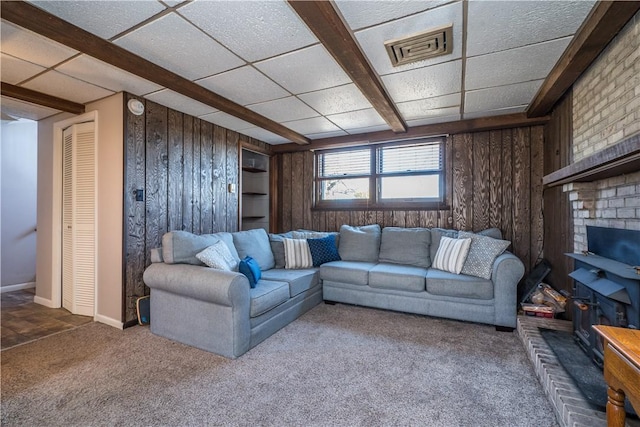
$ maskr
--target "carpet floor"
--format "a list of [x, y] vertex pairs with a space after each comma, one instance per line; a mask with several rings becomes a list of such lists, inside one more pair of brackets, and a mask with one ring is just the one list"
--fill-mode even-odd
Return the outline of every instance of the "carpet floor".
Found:
[[95, 323], [3, 351], [1, 355], [1, 423], [7, 426], [189, 426], [193, 425], [348, 426], [406, 425], [425, 426], [557, 426], [553, 411], [538, 382], [516, 333], [497, 332], [490, 326], [446, 320], [351, 306], [321, 304], [238, 359], [232, 360], [154, 336], [147, 327], [132, 327], [123, 331]]

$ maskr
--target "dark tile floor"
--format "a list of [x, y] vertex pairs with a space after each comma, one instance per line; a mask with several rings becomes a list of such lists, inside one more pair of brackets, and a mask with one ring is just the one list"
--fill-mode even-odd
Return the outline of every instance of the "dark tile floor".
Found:
[[59, 332], [73, 328], [94, 321], [91, 317], [75, 315], [62, 308], [57, 309], [49, 308], [33, 302], [35, 289], [22, 290], [2, 293], [0, 304], [1, 346], [2, 350]]

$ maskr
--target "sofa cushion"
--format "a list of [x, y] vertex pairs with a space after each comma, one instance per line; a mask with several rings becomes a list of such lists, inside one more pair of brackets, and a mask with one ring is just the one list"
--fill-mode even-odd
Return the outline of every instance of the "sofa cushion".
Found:
[[308, 238], [307, 241], [311, 255], [314, 267], [318, 267], [324, 263], [341, 260], [335, 240], [335, 235], [328, 235], [323, 238]]
[[268, 311], [289, 299], [289, 285], [285, 282], [281, 282], [265, 280], [260, 280], [255, 288], [250, 289], [250, 317], [256, 317]]
[[379, 262], [388, 263], [404, 264], [419, 267], [428, 268], [431, 264], [430, 253], [431, 233], [429, 229], [423, 228], [412, 228], [386, 227], [382, 230], [379, 257]]
[[239, 272], [246, 276], [249, 282], [251, 288], [255, 288], [257, 283], [261, 277], [261, 271], [259, 266], [255, 260], [249, 256], [248, 256], [239, 262], [239, 267], [238, 265]]
[[468, 254], [471, 243], [471, 238], [459, 239], [453, 239], [446, 237], [441, 237], [440, 244], [438, 250], [432, 264], [433, 268], [457, 274], [460, 274]]
[[342, 225], [340, 229], [340, 234], [339, 255], [343, 261], [351, 261], [376, 262], [378, 259], [380, 244], [381, 233], [379, 224], [367, 225], [369, 226], [354, 227], [347, 225]]
[[318, 284], [319, 277], [319, 273], [318, 269], [304, 269], [296, 270], [276, 269], [273, 269], [263, 272], [262, 278], [271, 281], [279, 281], [288, 283], [291, 298], [312, 288]]
[[284, 238], [292, 238], [292, 232], [286, 232], [288, 233], [274, 234], [269, 233], [269, 239], [271, 248], [274, 258], [275, 265], [274, 268], [284, 268], [285, 264], [284, 243]]
[[256, 229], [232, 233], [233, 237], [233, 241], [239, 255], [242, 259], [249, 256], [255, 259], [260, 267], [261, 270], [267, 270], [272, 268], [275, 266], [275, 262], [268, 236], [265, 230], [260, 228], [261, 229]]
[[501, 230], [498, 228], [493, 227], [495, 228], [490, 228], [477, 232], [476, 234], [483, 236], [491, 237], [492, 238], [501, 240], [503, 239]]
[[234, 271], [238, 269], [238, 262], [234, 259], [226, 244], [221, 240], [218, 241], [197, 254], [196, 257], [202, 262], [209, 267], [227, 271]]
[[185, 231], [176, 230], [165, 233], [162, 238], [162, 256], [165, 263], [170, 264], [176, 264], [180, 263], [184, 264], [201, 265], [205, 265], [195, 255], [220, 240], [218, 236], [211, 234], [198, 235]]
[[284, 238], [285, 262], [285, 269], [302, 269], [311, 268], [313, 264], [311, 253], [306, 239], [292, 239]]
[[416, 292], [420, 292], [425, 290], [425, 276], [427, 272], [426, 268], [388, 263], [380, 263], [369, 271], [369, 286], [375, 288], [392, 289]]
[[346, 283], [365, 286], [368, 284], [369, 272], [377, 263], [345, 261], [343, 260], [326, 263], [320, 266], [320, 278], [323, 280]]
[[312, 239], [319, 238], [323, 238], [329, 235], [333, 235], [335, 238], [336, 247], [340, 246], [339, 245], [339, 241], [340, 233], [338, 232], [322, 232], [310, 230], [303, 229], [299, 229], [291, 232], [292, 238], [303, 238], [307, 239], [314, 238]]
[[437, 228], [430, 229], [431, 233], [430, 258], [433, 263], [433, 259], [434, 260], [442, 237], [448, 237], [453, 239], [458, 238], [458, 231], [456, 230]]
[[491, 299], [494, 297], [492, 281], [473, 276], [463, 275], [459, 275], [431, 268], [427, 271], [426, 278], [426, 288], [427, 292], [436, 295], [477, 299]]
[[493, 263], [497, 256], [503, 253], [511, 243], [508, 241], [495, 239], [490, 237], [484, 236], [477, 234], [461, 231], [458, 235], [462, 238], [471, 238], [471, 244], [467, 258], [462, 269], [462, 274], [471, 275], [487, 279], [491, 278]]

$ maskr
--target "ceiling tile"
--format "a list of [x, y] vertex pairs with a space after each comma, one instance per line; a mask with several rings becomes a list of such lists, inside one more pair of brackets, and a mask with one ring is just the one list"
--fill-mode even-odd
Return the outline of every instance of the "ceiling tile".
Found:
[[[458, 93], [448, 95], [400, 103], [397, 104], [398, 111], [400, 112], [405, 120], [412, 120], [435, 114], [435, 111], [451, 108], [455, 108], [459, 109], [461, 101], [461, 94]], [[430, 111], [434, 111], [434, 113], [430, 113]]]
[[325, 132], [316, 134], [312, 134], [306, 135], [308, 138], [314, 140], [326, 138], [331, 138], [335, 137], [348, 135], [346, 131], [338, 130], [340, 131], [329, 132]]
[[115, 92], [72, 78], [56, 71], [49, 71], [31, 80], [23, 85], [23, 87], [82, 104], [109, 96]]
[[327, 89], [307, 93], [298, 95], [298, 97], [323, 115], [333, 114], [364, 109], [368, 108], [372, 108], [372, 106], [359, 89], [352, 83], [349, 84]]
[[178, 111], [197, 117], [218, 111], [214, 108], [167, 89], [165, 89], [145, 96], [145, 98]]
[[285, 88], [295, 94], [313, 91], [350, 83], [351, 79], [347, 75], [321, 44], [275, 57], [255, 64], [257, 68]]
[[567, 37], [550, 41], [475, 57], [467, 59], [465, 78], [465, 89], [470, 90], [503, 85], [545, 78], [551, 70], [566, 48], [572, 37]]
[[[462, 32], [462, 2], [458, 2], [416, 14], [411, 16], [356, 32], [355, 34], [359, 43], [367, 57], [377, 72], [382, 75], [404, 71], [436, 64], [461, 58]], [[392, 65], [384, 44], [386, 41], [407, 36], [449, 24], [453, 24], [453, 50], [452, 54], [438, 56], [434, 58], [394, 67]]]
[[78, 52], [63, 45], [29, 31], [23, 29], [3, 20], [0, 29], [1, 51], [13, 56], [44, 67], [50, 67], [59, 63], [77, 54]]
[[2, 96], [0, 100], [2, 112], [16, 118], [23, 118], [37, 121], [56, 114], [61, 113], [61, 111], [54, 109], [22, 101], [15, 99]]
[[351, 134], [351, 130], [381, 125], [385, 125], [386, 123], [383, 118], [379, 115], [375, 109], [372, 108], [368, 109], [343, 113], [327, 116], [327, 118], [341, 128], [350, 132]]
[[275, 145], [287, 143], [290, 143], [291, 141], [287, 139], [268, 131], [257, 127], [253, 127], [255, 128], [245, 129], [239, 132], [243, 134], [259, 140], [263, 142]]
[[60, 18], [77, 26], [102, 38], [108, 39], [164, 10], [165, 6], [155, 1], [89, 1], [32, 1], [33, 4]]
[[189, 4], [179, 9], [179, 13], [187, 18], [245, 60], [251, 62], [274, 56], [300, 48], [318, 42], [315, 37], [285, 1], [197, 1]]
[[340, 131], [340, 129], [324, 117], [315, 117], [313, 118], [281, 123], [285, 126], [293, 130], [306, 136], [313, 134], [332, 132]]
[[116, 92], [125, 91], [141, 96], [162, 89], [162, 86], [156, 84], [122, 70], [86, 55], [81, 55], [62, 65], [55, 69], [65, 74]]
[[318, 116], [318, 113], [295, 97], [289, 97], [248, 106], [248, 108], [256, 112], [277, 122], [281, 122], [290, 121]]
[[461, 60], [449, 62], [389, 75], [381, 77], [384, 83], [388, 92], [395, 102], [402, 102], [434, 97], [449, 94], [456, 93], [461, 91]]
[[46, 68], [31, 63], [5, 54], [1, 54], [0, 65], [0, 72], [3, 82], [15, 85], [41, 72], [46, 70]]
[[387, 125], [378, 125], [376, 126], [366, 127], [362, 128], [350, 129], [348, 130], [348, 134], [353, 135], [365, 133], [376, 132], [388, 130], [391, 128]]
[[208, 76], [243, 65], [243, 61], [179, 16], [175, 13], [171, 13], [136, 30], [114, 42], [120, 46], [158, 65], [192, 80]]
[[493, 110], [527, 105], [532, 100], [544, 80], [538, 80], [527, 82], [466, 92], [465, 101], [464, 114], [488, 110]]
[[410, 15], [433, 8], [451, 1], [452, 0], [424, 0], [420, 1], [410, 0], [380, 1], [382, 0], [368, 1], [359, 1], [339, 0], [335, 2], [345, 20], [351, 29], [355, 30], [389, 21]]
[[453, 115], [441, 116], [424, 118], [413, 120], [408, 120], [406, 124], [410, 127], [414, 127], [442, 123], [455, 121], [459, 121], [462, 115], [458, 114], [455, 114]]
[[236, 131], [250, 128], [255, 127], [255, 125], [221, 111], [219, 111], [214, 113], [201, 116], [200, 115], [200, 119], [210, 122], [230, 130]]
[[245, 66], [240, 68], [235, 69], [200, 80], [196, 82], [202, 86], [214, 92], [239, 104], [244, 105], [252, 104], [290, 96], [291, 94], [275, 83], [251, 66]]
[[567, 36], [574, 34], [589, 13], [594, 4], [591, 0], [579, 1], [470, 1], [468, 8], [467, 39], [467, 57], [493, 52]]
[[520, 113], [525, 111], [527, 107], [526, 105], [521, 105], [523, 106], [511, 107], [502, 109], [481, 111], [470, 113], [464, 113], [464, 119], [471, 119], [476, 118], [497, 116], [502, 115], [516, 113]]

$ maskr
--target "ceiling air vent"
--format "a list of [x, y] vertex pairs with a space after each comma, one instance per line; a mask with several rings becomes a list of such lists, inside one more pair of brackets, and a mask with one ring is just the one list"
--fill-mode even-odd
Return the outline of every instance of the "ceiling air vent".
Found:
[[427, 59], [452, 52], [453, 45], [452, 40], [452, 24], [418, 33], [405, 37], [392, 40], [385, 42], [385, 46], [394, 67], [418, 61]]

